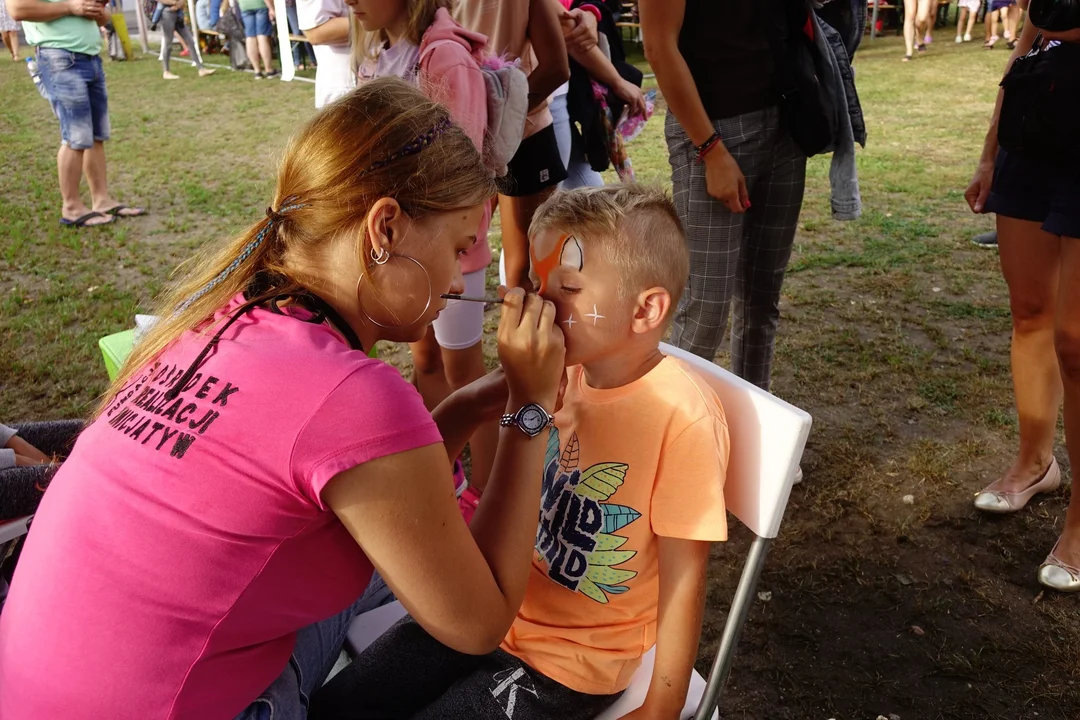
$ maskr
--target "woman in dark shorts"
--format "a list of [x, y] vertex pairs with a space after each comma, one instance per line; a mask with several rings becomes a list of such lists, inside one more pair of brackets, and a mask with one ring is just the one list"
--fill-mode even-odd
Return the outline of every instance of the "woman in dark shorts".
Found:
[[[1034, 156], [998, 148], [998, 124], [1002, 101], [1000, 93], [978, 168], [965, 196], [975, 213], [996, 213], [1002, 271], [1008, 284], [1013, 322], [1011, 361], [1020, 432], [1019, 450], [1015, 461], [1000, 478], [976, 495], [974, 503], [982, 511], [1001, 514], [1019, 511], [1036, 494], [1058, 489], [1062, 475], [1053, 454], [1058, 410], [1064, 398], [1066, 440], [1072, 468], [1080, 468], [1080, 162], [1061, 162], [1061, 156]], [[1063, 532], [1037, 573], [1040, 584], [1064, 592], [1080, 592], [1080, 493], [1072, 493]], [[1069, 45], [1049, 49], [1053, 61], [1079, 65], [1073, 72], [1080, 73], [1079, 51], [1080, 29], [1056, 33], [1043, 32], [1043, 38]], [[1010, 62], [1029, 51], [1039, 31], [1029, 20]], [[1076, 105], [1071, 95], [1065, 101]]]

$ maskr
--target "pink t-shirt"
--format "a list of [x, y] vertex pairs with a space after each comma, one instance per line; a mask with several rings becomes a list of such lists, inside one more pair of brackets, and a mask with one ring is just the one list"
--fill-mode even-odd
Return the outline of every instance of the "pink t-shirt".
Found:
[[24, 549], [0, 623], [0, 718], [7, 720], [231, 719], [267, 688], [286, 666], [298, 629], [338, 613], [358, 598], [371, 576], [371, 563], [319, 495], [337, 473], [373, 459], [442, 441], [417, 392], [392, 367], [349, 348], [333, 329], [257, 308], [234, 323], [174, 403], [162, 399], [210, 338], [189, 333], [147, 368], [83, 434], [46, 493]]

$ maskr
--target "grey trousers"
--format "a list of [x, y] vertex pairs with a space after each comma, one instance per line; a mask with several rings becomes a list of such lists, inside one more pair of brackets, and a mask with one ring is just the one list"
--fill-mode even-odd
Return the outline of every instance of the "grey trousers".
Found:
[[202, 69], [198, 48], [190, 30], [185, 23], [182, 13], [176, 10], [166, 9], [162, 14], [161, 24], [163, 41], [163, 53], [162, 60], [165, 73], [169, 72], [172, 47], [172, 40], [174, 32], [182, 38], [190, 50], [191, 58], [196, 64], [198, 68]]
[[696, 162], [695, 147], [672, 113], [668, 113], [665, 126], [673, 184], [673, 199], [686, 232], [690, 251], [690, 276], [673, 322], [671, 342], [678, 347], [713, 361], [722, 343], [730, 308], [733, 312], [731, 340], [732, 372], [765, 390], [769, 388], [781, 287], [790, 256], [804, 193], [806, 159], [780, 123], [779, 109], [775, 107], [713, 122], [745, 177], [752, 208], [744, 214], [735, 214], [707, 193], [705, 166]]

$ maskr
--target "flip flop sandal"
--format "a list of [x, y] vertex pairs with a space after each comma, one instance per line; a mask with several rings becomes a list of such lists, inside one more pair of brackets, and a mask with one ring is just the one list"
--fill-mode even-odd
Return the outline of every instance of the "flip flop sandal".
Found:
[[[115, 217], [111, 217], [105, 213], [95, 211], [91, 211], [74, 220], [71, 220], [61, 217], [59, 223], [64, 226], [80, 228], [89, 227], [99, 227], [115, 223]], [[88, 225], [88, 221], [97, 217], [109, 217], [107, 222], [96, 223]]]
[[[142, 216], [147, 214], [147, 211], [143, 208], [131, 207], [123, 204], [119, 204], [106, 211], [101, 211], [107, 214], [119, 218], [129, 218]], [[124, 213], [125, 210], [129, 210], [132, 212]]]
[[910, 62], [912, 59], [912, 55], [906, 55], [902, 58], [902, 62]]

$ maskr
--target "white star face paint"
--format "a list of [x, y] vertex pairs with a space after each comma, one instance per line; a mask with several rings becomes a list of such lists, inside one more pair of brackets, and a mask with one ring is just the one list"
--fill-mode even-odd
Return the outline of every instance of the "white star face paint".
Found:
[[592, 318], [594, 322], [595, 327], [599, 319], [606, 319], [604, 315], [599, 314], [598, 311], [597, 306], [594, 304], [592, 313], [586, 313], [585, 316], [587, 318]]
[[563, 322], [567, 327], [568, 330], [571, 330], [573, 326], [576, 322], [573, 318], [573, 314], [571, 313], [567, 320], [563, 321]]

